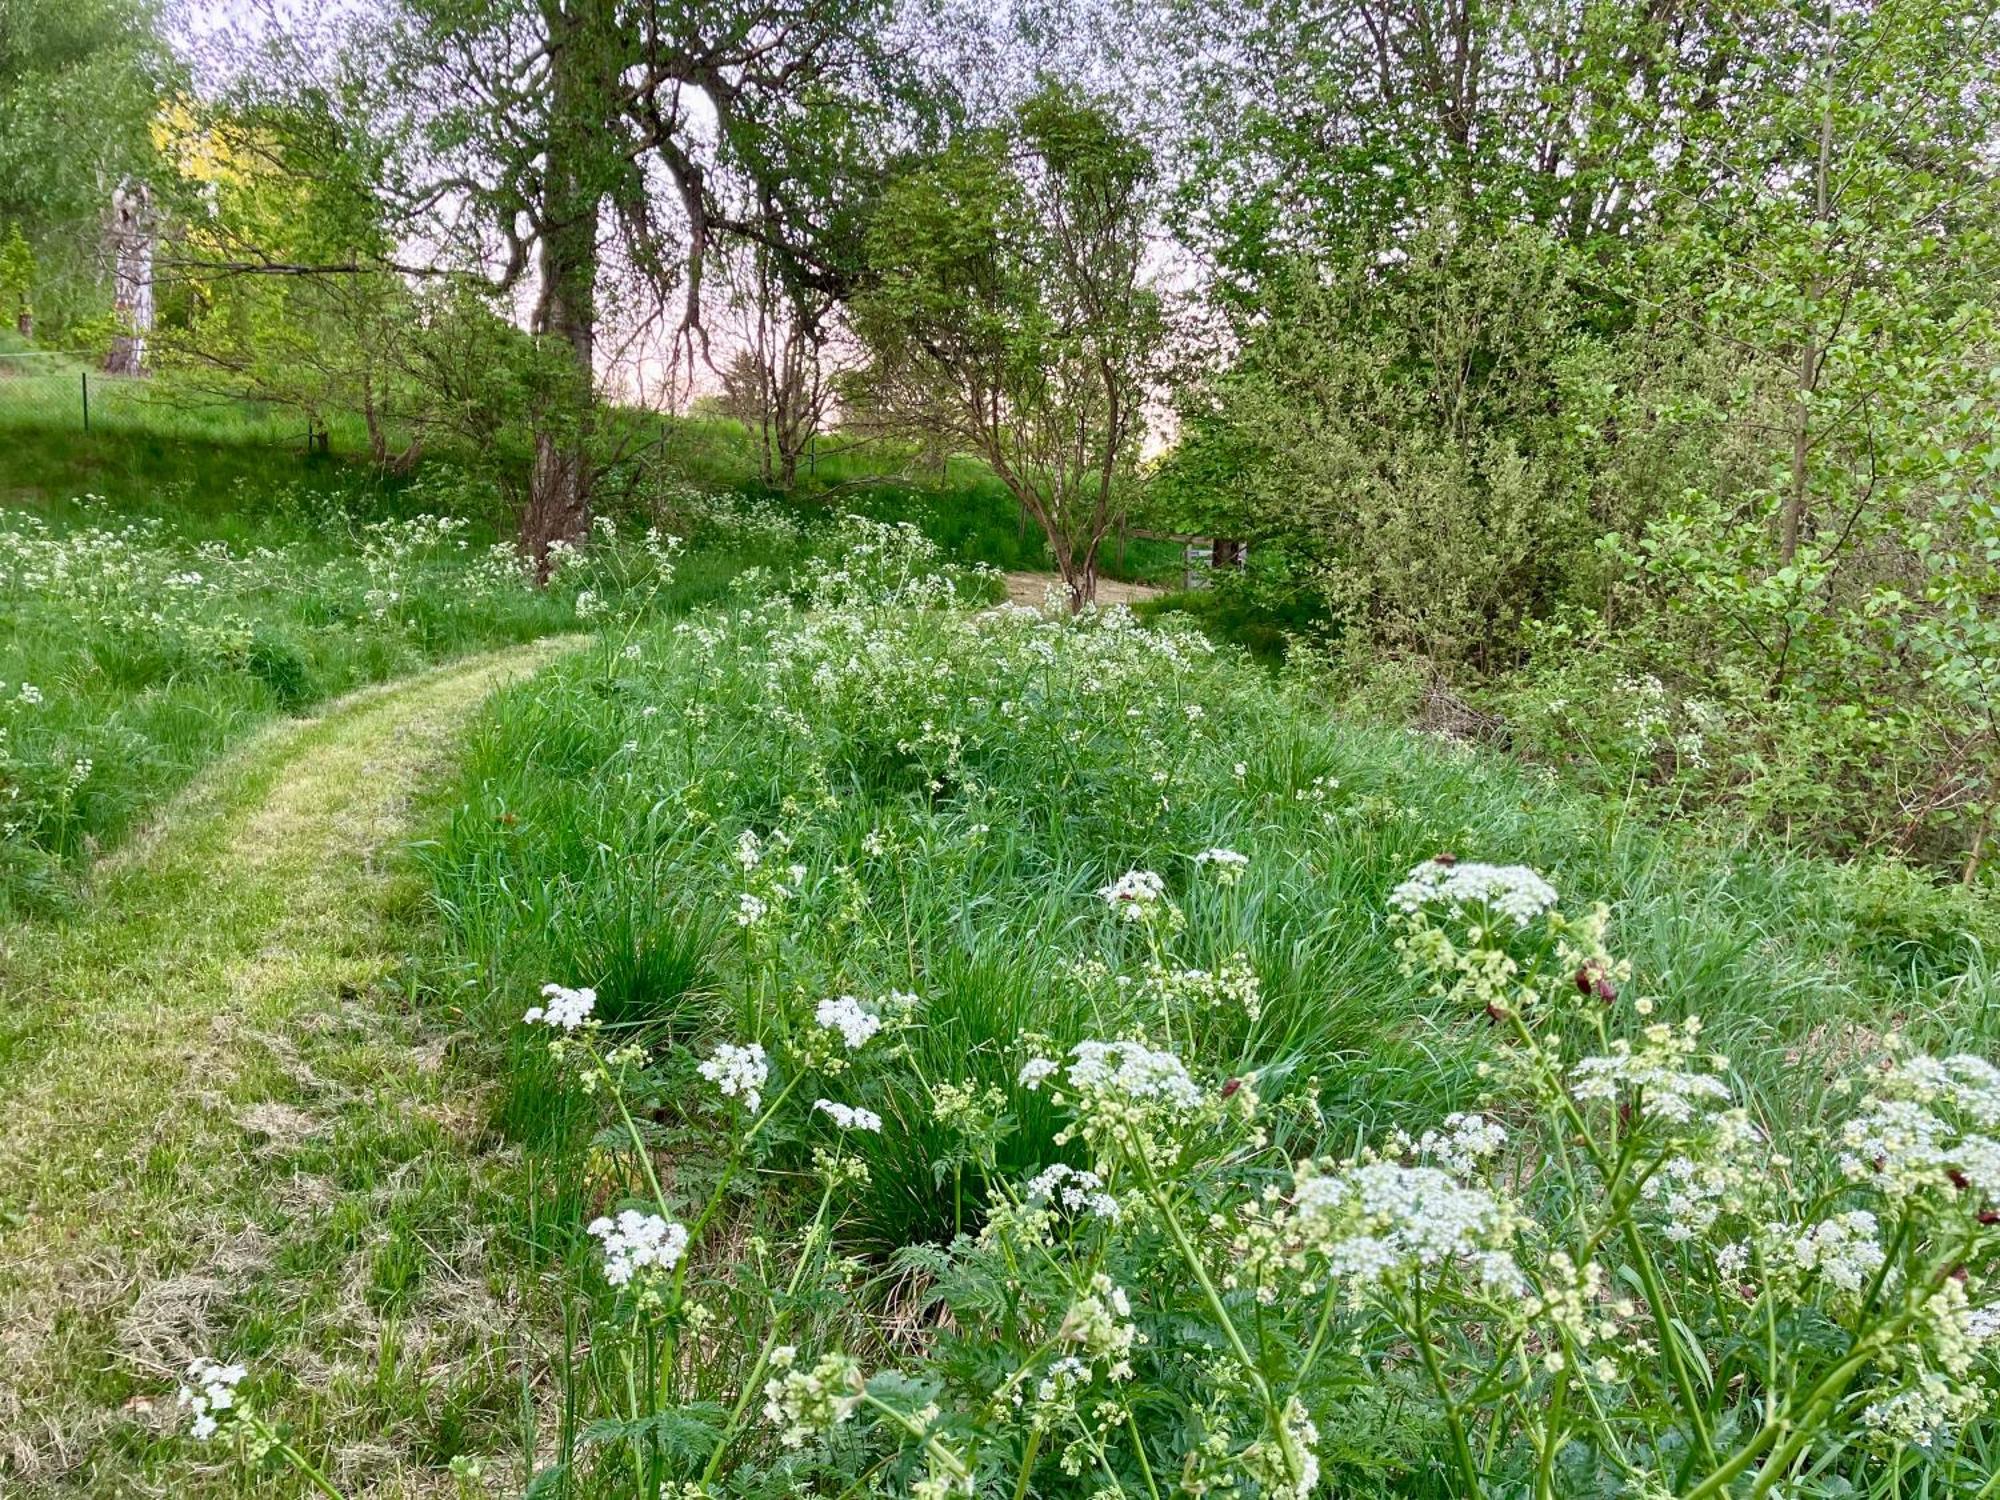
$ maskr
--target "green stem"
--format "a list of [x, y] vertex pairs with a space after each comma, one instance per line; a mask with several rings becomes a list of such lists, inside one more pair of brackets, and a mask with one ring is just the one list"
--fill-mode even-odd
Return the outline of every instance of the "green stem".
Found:
[[819, 1207], [807, 1232], [805, 1245], [786, 1288], [782, 1305], [775, 1309], [773, 1319], [756, 1359], [701, 1477], [704, 1490], [713, 1482], [726, 1452], [740, 1429], [745, 1414], [789, 1314], [790, 1306], [807, 1267], [814, 1257], [819, 1245], [819, 1234], [832, 1194], [830, 1182], [823, 1192]]
[[1453, 1445], [1454, 1455], [1467, 1488], [1468, 1500], [1482, 1493], [1483, 1487], [1480, 1471], [1473, 1456], [1465, 1426], [1429, 1334], [1420, 1284], [1413, 1292], [1416, 1327], [1413, 1336], [1428, 1376], [1440, 1397]]
[[1266, 1378], [1251, 1355], [1227, 1310], [1197, 1248], [1193, 1245], [1165, 1193], [1160, 1188], [1150, 1163], [1142, 1156], [1138, 1159], [1147, 1187], [1147, 1195], [1161, 1215], [1178, 1250], [1195, 1277], [1236, 1358], [1263, 1407], [1285, 1461], [1289, 1476], [1296, 1485], [1303, 1479], [1304, 1468]]

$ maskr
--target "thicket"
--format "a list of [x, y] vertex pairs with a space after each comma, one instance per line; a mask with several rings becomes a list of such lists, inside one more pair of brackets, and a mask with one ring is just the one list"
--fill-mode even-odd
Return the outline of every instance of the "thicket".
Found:
[[1327, 612], [1320, 635], [1376, 699], [1458, 729], [1478, 728], [1607, 790], [1785, 832], [1820, 848], [1902, 854], [1970, 880], [1986, 866], [1995, 796], [2000, 390], [1995, 384], [1995, 22], [1986, 7], [1919, 4], [1637, 12], [1619, 7], [1434, 7], [1367, 2], [1334, 24], [1283, 4], [1225, 8], [1159, 39], [1179, 78], [1202, 42], [1222, 64], [1199, 74], [1203, 133], [1185, 142], [1180, 231], [1214, 258], [1215, 341], [1180, 388], [1184, 440], [1167, 461], [1162, 498], [1191, 522], [1250, 535], [1283, 570], [1238, 592], [1310, 590]]

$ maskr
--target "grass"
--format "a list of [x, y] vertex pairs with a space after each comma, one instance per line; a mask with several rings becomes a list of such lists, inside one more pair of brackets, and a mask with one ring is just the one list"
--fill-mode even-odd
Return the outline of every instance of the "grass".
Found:
[[[1092, 893], [1130, 867], [1163, 871], [1190, 921], [1173, 960], [1210, 968], [1241, 952], [1263, 982], [1259, 1016], [1223, 1009], [1172, 1042], [1201, 1077], [1258, 1075], [1288, 1154], [1337, 1153], [1479, 1103], [1502, 1037], [1479, 1016], [1458, 1013], [1401, 963], [1385, 916], [1389, 889], [1440, 850], [1546, 870], [1575, 909], [1606, 901], [1635, 988], [1666, 1019], [1699, 1013], [1753, 1116], [1779, 1132], [1822, 1133], [1847, 1104], [1828, 1085], [1902, 1032], [1920, 1045], [1992, 1052], [2000, 990], [1972, 907], [1777, 851], [1715, 845], [1645, 826], [1614, 801], [1577, 794], [1516, 765], [1429, 738], [1329, 716], [1312, 678], [1277, 679], [1194, 639], [999, 623], [907, 610], [797, 616], [780, 607], [643, 637], [637, 656], [586, 653], [499, 698], [469, 742], [452, 825], [433, 855], [438, 900], [454, 938], [492, 988], [466, 1015], [499, 1080], [491, 1123], [535, 1162], [536, 1192], [515, 1205], [507, 1232], [526, 1279], [557, 1285], [604, 1330], [614, 1316], [581, 1225], [637, 1187], [598, 1133], [601, 1117], [515, 1020], [543, 981], [595, 986], [614, 1040], [640, 1042], [671, 1080], [646, 1118], [675, 1212], [691, 1219], [728, 1147], [689, 1061], [719, 1039], [782, 1035], [786, 1009], [827, 994], [919, 993], [922, 1017], [888, 1076], [808, 1083], [881, 1113], [884, 1132], [848, 1142], [869, 1176], [844, 1194], [833, 1249], [861, 1267], [845, 1296], [812, 1307], [816, 1337], [887, 1365], [898, 1360], [911, 1253], [977, 1227], [988, 1189], [1056, 1160], [1057, 1115], [1016, 1080], [1024, 1053], [1157, 1024], [1136, 992], [1091, 967], [1136, 972], [1144, 946]], [[795, 1242], [813, 1199], [799, 1188], [812, 1131], [775, 1138], [755, 1193], [732, 1199], [730, 1244]], [[732, 854], [742, 832], [786, 835], [794, 891], [770, 937], [750, 937], [732, 919], [746, 877]], [[1437, 1432], [1369, 1430], [1379, 1410], [1351, 1407], [1355, 1492], [1413, 1481]], [[938, 1083], [992, 1090], [1002, 1102], [983, 1166], [934, 1110]], [[704, 1353], [699, 1384], [724, 1396], [752, 1377], [760, 1324], [753, 1297], [730, 1342]], [[577, 1354], [563, 1398], [602, 1418], [631, 1414], [613, 1369]], [[560, 1454], [577, 1493], [615, 1494], [632, 1481], [604, 1454], [570, 1444]], [[1199, 880], [1191, 856], [1214, 845], [1248, 853], [1251, 873], [1226, 893]], [[768, 1448], [741, 1457], [744, 1488], [786, 1484], [786, 1456]], [[725, 1246], [697, 1272], [694, 1295], [716, 1296], [744, 1272]]]
[[[666, 428], [682, 477], [734, 478], [735, 499], [652, 493], [695, 538], [670, 584], [627, 527], [545, 594], [492, 567], [476, 528], [465, 546], [399, 518], [427, 508], [480, 512], [479, 491], [437, 466], [405, 488], [283, 479], [226, 427], [208, 437], [243, 463], [226, 492], [181, 486], [220, 467], [139, 421], [93, 448], [29, 444], [59, 488], [85, 455], [128, 452], [117, 502], [49, 500], [1, 526], [0, 757], [13, 808], [0, 902], [38, 919], [0, 929], [0, 1075], [11, 1117], [0, 1151], [0, 1476], [28, 1495], [304, 1493], [299, 1476], [187, 1447], [165, 1392], [196, 1353], [251, 1363], [245, 1393], [350, 1494], [507, 1493], [626, 1496], [715, 1467], [744, 1497], [840, 1486], [864, 1445], [822, 1459], [780, 1447], [754, 1415], [777, 1341], [923, 1372], [909, 1399], [987, 1400], [1005, 1363], [990, 1330], [1023, 1316], [1024, 1286], [980, 1283], [972, 1240], [1015, 1184], [1065, 1153], [1062, 1112], [1020, 1079], [1023, 1057], [1135, 1034], [1172, 1047], [1202, 1080], [1253, 1078], [1283, 1157], [1341, 1153], [1491, 1102], [1504, 1033], [1405, 966], [1386, 912], [1390, 888], [1441, 851], [1544, 870], [1575, 912], [1604, 901], [1637, 999], [1668, 1020], [1699, 1013], [1749, 1114], [1774, 1136], [1825, 1140], [1851, 1105], [1834, 1080], [1887, 1057], [1892, 1039], [1991, 1055], [2000, 1036], [1992, 911], [1891, 864], [1845, 867], [1668, 828], [1494, 755], [1331, 713], [1324, 680], [1183, 634], [944, 609], [926, 574], [950, 561], [1035, 567], [1039, 550], [990, 476], [955, 465], [935, 489], [876, 479], [853, 454], [825, 463], [814, 494], [779, 503], [743, 479], [743, 430], [715, 421]], [[679, 1218], [716, 1204], [687, 1285], [709, 1322], [664, 1349], [605, 1281], [591, 1218], [646, 1197], [647, 1175]], [[1444, 1428], [1394, 1383], [1349, 1379], [1314, 1409], [1336, 1493], [1436, 1495]], [[721, 1040], [767, 1040], [786, 1084], [879, 1112], [882, 1132], [842, 1135], [801, 1107], [750, 1150], [695, 1062]], [[648, 1062], [626, 1130], [520, 1017], [545, 982], [593, 986], [607, 1043], [637, 1044]], [[920, 997], [881, 1066], [812, 1051], [818, 997]], [[1250, 594], [1221, 590], [1149, 603], [1272, 659], [1286, 620]], [[1145, 976], [1254, 971], [1259, 1005], [1160, 1006]], [[1130, 869], [1161, 871], [1184, 928], [1120, 922], [1097, 892]], [[1133, 1285], [1158, 1333], [1204, 1348], [1192, 1285]], [[1155, 1444], [1179, 1432], [1173, 1371], [1151, 1370], [1131, 1396]], [[426, 664], [569, 627], [582, 615], [606, 627], [598, 642], [527, 645], [430, 671]], [[1086, 1493], [1028, 1448], [1016, 1494]], [[75, 878], [192, 778], [159, 832]], [[834, 1141], [867, 1175], [819, 1192], [814, 1155]], [[1904, 1478], [1835, 1454], [1827, 1473], [1884, 1496]], [[1193, 856], [1219, 846], [1250, 856], [1241, 884], [1218, 885]], [[927, 542], [834, 520], [839, 509], [910, 523]], [[1989, 1432], [1974, 1423], [1946, 1463], [1976, 1465]], [[1177, 553], [1133, 551], [1134, 571], [1178, 571]], [[976, 1102], [973, 1129], [942, 1109], [947, 1089]], [[364, 683], [409, 677], [283, 724]]]
[[334, 503], [315, 520], [299, 514], [238, 519], [233, 545], [159, 520], [136, 521], [100, 505], [70, 506], [53, 523], [31, 515], [0, 515], [0, 588], [9, 602], [0, 631], [0, 780], [6, 784], [8, 839], [0, 863], [0, 909], [46, 909], [62, 900], [68, 879], [212, 757], [276, 714], [299, 712], [356, 686], [400, 675], [432, 661], [565, 628], [575, 619], [574, 590], [545, 595], [494, 574], [479, 550], [407, 525], [367, 531]]
[[491, 1276], [485, 1223], [504, 1210], [518, 1164], [495, 1156], [475, 1102], [478, 1088], [427, 1016], [450, 1003], [406, 957], [421, 941], [421, 895], [397, 849], [425, 815], [411, 797], [435, 771], [466, 715], [495, 684], [546, 664], [574, 643], [558, 639], [472, 660], [337, 704], [322, 720], [271, 728], [191, 788], [164, 833], [106, 864], [91, 909], [74, 923], [7, 931], [0, 974], [9, 1020], [0, 1041], [0, 1086], [10, 1100], [0, 1218], [0, 1428], [8, 1494], [238, 1494], [228, 1465], [186, 1466], [162, 1384], [218, 1339], [256, 1353], [269, 1391], [286, 1381], [299, 1441], [338, 1453], [341, 1479], [389, 1496], [432, 1492], [427, 1472], [461, 1451], [490, 1448], [511, 1430], [518, 1402], [508, 1290]]

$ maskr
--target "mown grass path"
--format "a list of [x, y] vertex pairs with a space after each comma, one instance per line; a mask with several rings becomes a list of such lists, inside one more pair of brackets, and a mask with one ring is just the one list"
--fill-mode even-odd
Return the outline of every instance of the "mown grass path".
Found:
[[0, 1494], [225, 1494], [234, 1488], [219, 1462], [206, 1469], [172, 1438], [171, 1400], [159, 1397], [191, 1355], [212, 1352], [268, 1362], [271, 1400], [360, 1487], [388, 1495], [432, 1490], [441, 1465], [422, 1456], [462, 1451], [460, 1427], [504, 1421], [509, 1379], [496, 1342], [506, 1325], [503, 1282], [485, 1271], [474, 1203], [494, 1185], [478, 1149], [479, 1109], [439, 1035], [415, 1015], [406, 967], [422, 894], [393, 856], [411, 837], [414, 803], [469, 715], [495, 686], [534, 671], [577, 643], [556, 639], [476, 657], [346, 699], [311, 720], [278, 725], [204, 775], [145, 836], [101, 867], [86, 908], [69, 922], [0, 932]]

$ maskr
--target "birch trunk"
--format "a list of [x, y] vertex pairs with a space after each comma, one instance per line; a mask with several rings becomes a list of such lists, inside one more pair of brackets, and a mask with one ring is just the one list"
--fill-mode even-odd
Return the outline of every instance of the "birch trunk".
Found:
[[118, 327], [103, 369], [109, 374], [129, 376], [144, 375], [147, 344], [154, 319], [153, 270], [155, 224], [150, 191], [146, 184], [127, 178], [113, 194], [109, 238], [114, 284], [113, 308]]

